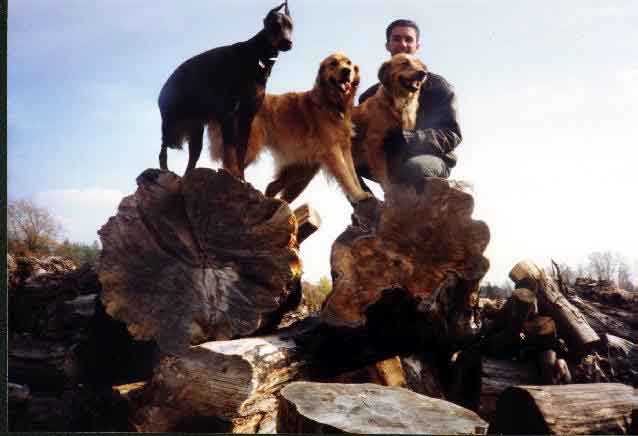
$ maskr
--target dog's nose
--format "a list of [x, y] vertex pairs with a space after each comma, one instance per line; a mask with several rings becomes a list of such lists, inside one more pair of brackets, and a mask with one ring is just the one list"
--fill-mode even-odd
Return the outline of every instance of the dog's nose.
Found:
[[417, 77], [419, 81], [423, 81], [427, 76], [427, 73], [424, 71], [418, 71], [417, 73]]
[[292, 46], [292, 40], [288, 39], [283, 39], [281, 42], [280, 46], [280, 50], [283, 51], [287, 51], [291, 50]]
[[341, 76], [344, 78], [348, 78], [350, 76], [351, 70], [351, 69], [346, 67], [341, 69]]

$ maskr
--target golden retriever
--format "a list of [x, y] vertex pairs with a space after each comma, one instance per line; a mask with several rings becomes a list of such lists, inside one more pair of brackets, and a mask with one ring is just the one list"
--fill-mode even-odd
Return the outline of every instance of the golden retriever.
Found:
[[366, 164], [375, 178], [385, 190], [386, 186], [392, 182], [388, 174], [388, 161], [384, 145], [384, 140], [388, 132], [396, 128], [409, 129], [415, 128], [418, 108], [420, 90], [427, 77], [427, 66], [413, 55], [401, 53], [396, 55], [381, 65], [378, 75], [381, 84], [375, 94], [353, 109], [353, 119], [357, 133], [353, 146], [354, 159], [357, 166]]
[[[267, 94], [253, 122], [248, 142], [245, 166], [252, 164], [264, 149], [269, 149], [275, 158], [276, 170], [275, 180], [266, 188], [266, 195], [273, 197], [281, 192], [281, 198], [290, 203], [301, 193], [321, 168], [336, 180], [350, 202], [354, 203], [372, 196], [363, 190], [357, 177], [352, 158], [351, 141], [353, 130], [351, 118], [354, 97], [359, 83], [359, 68], [344, 54], [336, 53], [321, 61], [313, 88], [305, 92], [292, 92], [281, 95]], [[223, 155], [221, 141], [217, 140], [214, 129], [208, 129], [211, 134], [211, 157], [219, 161]]]

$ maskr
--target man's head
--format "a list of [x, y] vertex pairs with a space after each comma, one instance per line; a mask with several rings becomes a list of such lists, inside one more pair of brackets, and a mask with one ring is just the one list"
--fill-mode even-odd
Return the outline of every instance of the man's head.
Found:
[[415, 54], [420, 47], [420, 31], [417, 25], [414, 21], [403, 19], [398, 19], [389, 24], [386, 30], [386, 49], [393, 55], [400, 53]]

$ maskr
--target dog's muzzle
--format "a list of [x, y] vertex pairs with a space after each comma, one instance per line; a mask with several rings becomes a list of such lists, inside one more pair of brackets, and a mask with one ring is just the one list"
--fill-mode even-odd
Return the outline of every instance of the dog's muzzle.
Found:
[[417, 92], [427, 77], [427, 73], [424, 71], [418, 71], [409, 78], [400, 77], [400, 82], [403, 87], [411, 92]]
[[291, 40], [286, 39], [282, 39], [278, 47], [280, 51], [287, 51], [291, 50], [293, 44]]

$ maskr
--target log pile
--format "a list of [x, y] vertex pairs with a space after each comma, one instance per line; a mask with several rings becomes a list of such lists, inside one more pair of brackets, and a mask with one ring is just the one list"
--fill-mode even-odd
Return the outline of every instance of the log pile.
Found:
[[9, 330], [7, 355], [10, 390], [10, 428], [17, 431], [101, 430], [124, 431], [132, 429], [127, 420], [126, 405], [109, 387], [132, 378], [149, 377], [154, 365], [153, 344], [135, 343], [126, 332], [125, 326], [108, 317], [99, 303], [101, 288], [95, 269], [87, 265], [78, 268], [70, 260], [60, 257], [34, 258], [16, 257], [10, 263], [8, 295]]
[[[490, 264], [483, 254], [490, 237], [486, 224], [472, 219], [473, 199], [463, 186], [445, 180], [429, 179], [422, 192], [389, 189], [383, 203], [370, 199], [355, 205], [351, 224], [334, 242], [331, 255], [333, 289], [322, 304], [302, 298], [300, 243], [317, 230], [321, 221], [316, 211], [306, 205], [293, 212], [283, 200], [271, 199], [222, 171], [196, 169], [183, 179], [167, 171], [147, 170], [138, 177], [138, 191], [122, 200], [117, 214], [99, 230], [104, 248], [97, 271], [87, 267], [76, 269], [54, 260], [47, 268], [33, 260], [9, 259], [11, 336], [9, 345], [10, 417], [13, 430], [275, 433], [279, 432], [448, 433], [482, 434], [488, 431], [507, 431], [523, 421], [531, 430], [628, 432], [636, 404], [626, 385], [638, 385], [638, 349], [621, 326], [581, 309], [596, 304], [619, 304], [627, 314], [636, 313], [633, 306], [576, 289], [568, 292], [533, 263], [523, 260], [510, 273], [518, 288], [506, 302], [479, 301], [478, 287]], [[595, 382], [609, 382], [602, 390], [608, 415], [582, 417], [567, 398], [579, 394], [578, 408], [592, 407]], [[610, 310], [606, 316], [615, 321], [620, 317]], [[571, 385], [572, 380], [591, 384]]]

